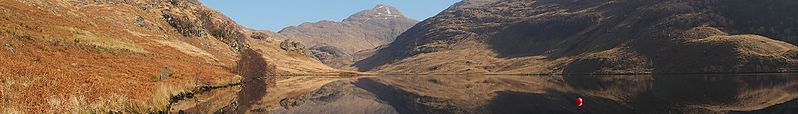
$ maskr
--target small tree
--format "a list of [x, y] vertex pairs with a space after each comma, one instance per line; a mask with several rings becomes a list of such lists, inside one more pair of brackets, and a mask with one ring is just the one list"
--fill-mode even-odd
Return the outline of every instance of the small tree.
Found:
[[167, 65], [163, 65], [162, 68], [161, 77], [160, 75], [160, 80], [164, 80], [170, 76], [171, 76], [171, 71]]

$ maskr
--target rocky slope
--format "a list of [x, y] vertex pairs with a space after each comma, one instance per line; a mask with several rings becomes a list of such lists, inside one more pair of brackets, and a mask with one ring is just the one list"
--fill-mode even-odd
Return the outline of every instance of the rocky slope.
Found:
[[[301, 61], [308, 66], [295, 66], [320, 72], [332, 71], [334, 70], [307, 56], [292, 56], [288, 53], [273, 53], [269, 50], [283, 50], [277, 45], [280, 41], [273, 38], [264, 38], [270, 34], [253, 34], [258, 31], [244, 29], [227, 17], [195, 0], [14, 0], [2, 0], [0, 4], [0, 33], [0, 93], [0, 113], [98, 113], [119, 112], [142, 113], [164, 111], [171, 105], [170, 97], [203, 86], [225, 85], [239, 82], [243, 78], [235, 69], [241, 68], [237, 63], [241, 52], [270, 53], [254, 55], [271, 58], [264, 62], [276, 67], [269, 69], [263, 64], [252, 64], [253, 68], [267, 68], [259, 70], [270, 74], [279, 73], [300, 74], [306, 72], [299, 70], [284, 69], [289, 61]], [[249, 38], [253, 36], [260, 39]]]
[[355, 61], [362, 59], [362, 57], [358, 57], [359, 54], [364, 54], [363, 50], [370, 50], [382, 45], [392, 42], [397, 36], [418, 22], [404, 16], [396, 8], [386, 5], [378, 5], [371, 9], [361, 11], [339, 22], [331, 21], [323, 21], [312, 23], [303, 23], [302, 25], [287, 27], [277, 33], [284, 38], [294, 40], [306, 45], [309, 49], [311, 55], [327, 65], [339, 68], [345, 68]]
[[419, 23], [401, 35], [392, 43], [372, 56], [355, 64], [361, 71], [376, 71], [386, 73], [461, 73], [556, 74], [619, 74], [642, 73], [740, 73], [763, 72], [783, 72], [796, 71], [798, 60], [798, 49], [794, 31], [798, 24], [790, 14], [798, 12], [794, 7], [798, 2], [786, 0], [769, 0], [752, 3], [741, 0], [709, 1], [644, 0], [465, 0], [449, 8], [438, 15]]

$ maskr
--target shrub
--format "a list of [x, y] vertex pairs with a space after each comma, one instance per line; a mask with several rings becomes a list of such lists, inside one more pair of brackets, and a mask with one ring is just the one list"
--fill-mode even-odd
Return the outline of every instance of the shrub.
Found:
[[160, 79], [160, 80], [164, 80], [172, 75], [171, 72], [171, 71], [167, 65], [164, 65], [162, 68]]

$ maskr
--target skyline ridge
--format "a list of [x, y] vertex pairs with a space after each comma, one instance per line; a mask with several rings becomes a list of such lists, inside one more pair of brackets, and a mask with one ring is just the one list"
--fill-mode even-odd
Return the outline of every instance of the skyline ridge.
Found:
[[416, 20], [423, 20], [437, 14], [451, 5], [462, 0], [438, 0], [434, 1], [414, 0], [381, 0], [359, 1], [305, 1], [301, 0], [297, 1], [254, 1], [250, 0], [234, 1], [223, 1], [201, 0], [204, 4], [217, 10], [230, 17], [243, 26], [247, 28], [260, 30], [279, 31], [289, 26], [296, 26], [306, 22], [317, 22], [326, 20], [331, 21], [342, 21], [352, 15], [364, 10], [372, 9], [380, 5], [380, 4], [390, 6], [399, 10], [405, 17]]

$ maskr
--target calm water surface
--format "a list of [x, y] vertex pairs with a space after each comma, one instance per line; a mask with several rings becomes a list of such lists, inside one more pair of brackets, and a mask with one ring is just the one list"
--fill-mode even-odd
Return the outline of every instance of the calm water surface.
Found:
[[[588, 112], [592, 111], [648, 113], [658, 112], [662, 113], [685, 112], [710, 113], [798, 113], [798, 103], [795, 99], [798, 95], [798, 75], [794, 74], [750, 74], [730, 75], [661, 75], [639, 76], [564, 76], [564, 81], [579, 93], [593, 99], [589, 100], [582, 111]], [[602, 92], [609, 92], [618, 94], [595, 95]], [[612, 101], [619, 104], [606, 103], [602, 101]], [[605, 99], [616, 97], [618, 99]]]
[[[614, 114], [637, 113], [651, 114], [664, 113], [738, 113], [793, 114], [798, 113], [798, 74], [727, 74], [725, 75], [655, 75], [593, 76], [577, 75], [555, 76], [519, 76], [487, 75], [410, 75], [349, 78], [329, 83], [309, 93], [300, 96], [282, 99], [280, 103], [283, 108], [261, 112], [268, 113], [284, 113], [288, 114], [301, 113], [312, 113], [347, 114], [351, 113], [406, 114], [448, 113], [465, 114], [524, 114], [543, 113], [547, 114], [576, 113], [593, 113]], [[249, 95], [247, 87], [255, 87], [251, 90], [262, 90], [263, 86], [245, 86], [239, 97]], [[577, 98], [584, 98], [584, 106], [578, 108], [575, 102]], [[238, 110], [246, 111], [251, 109]]]
[[[496, 75], [474, 76], [382, 76], [358, 79], [355, 85], [375, 94], [381, 101], [392, 106], [397, 113], [780, 113], [798, 113], [798, 74], [725, 74], [723, 75], [653, 75], [623, 76], [589, 76], [579, 75], [557, 76], [504, 76]], [[581, 97], [586, 100], [583, 107], [577, 107], [574, 100]]]

